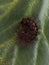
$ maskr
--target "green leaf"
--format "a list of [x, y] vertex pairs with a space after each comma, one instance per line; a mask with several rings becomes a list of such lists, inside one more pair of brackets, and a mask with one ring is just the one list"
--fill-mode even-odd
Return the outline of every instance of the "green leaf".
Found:
[[[49, 65], [49, 28], [48, 30], [49, 27], [49, 23], [48, 25], [49, 21], [49, 1], [47, 0], [0, 0], [0, 65]], [[39, 37], [39, 40], [38, 40], [34, 43], [31, 45], [24, 48], [21, 48], [17, 45], [18, 41], [16, 39], [16, 34], [17, 36], [16, 32], [17, 28], [17, 24], [21, 21], [21, 19], [25, 17], [32, 17], [39, 18], [41, 25], [41, 30], [40, 28], [41, 33]]]
[[48, 23], [49, 25], [49, 9], [48, 9], [46, 14], [45, 15], [45, 19], [44, 30], [45, 36], [47, 40], [48, 44], [49, 42], [49, 29], [48, 29], [49, 27]]
[[35, 65], [49, 65], [49, 46], [47, 40], [46, 41], [45, 37], [43, 33], [41, 36], [41, 39], [39, 43], [38, 51], [37, 58], [37, 62], [36, 60], [37, 64]]

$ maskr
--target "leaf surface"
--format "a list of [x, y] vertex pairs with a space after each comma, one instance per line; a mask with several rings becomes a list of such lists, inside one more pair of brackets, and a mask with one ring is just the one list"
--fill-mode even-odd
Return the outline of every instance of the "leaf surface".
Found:
[[[0, 0], [0, 65], [49, 65], [49, 23], [48, 25], [49, 21], [49, 1], [47, 0]], [[40, 20], [41, 28], [40, 32], [41, 30], [41, 33], [39, 37], [40, 39], [36, 41], [36, 43], [25, 48], [19, 48], [17, 45], [18, 42], [14, 39], [16, 39], [16, 34], [15, 36], [17, 28], [17, 24], [21, 21], [22, 18], [26, 17], [33, 17], [41, 19]]]

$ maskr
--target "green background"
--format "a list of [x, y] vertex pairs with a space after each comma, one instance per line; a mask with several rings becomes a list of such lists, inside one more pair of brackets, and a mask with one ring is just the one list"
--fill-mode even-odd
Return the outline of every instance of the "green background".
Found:
[[[0, 65], [49, 65], [49, 0], [0, 0]], [[40, 29], [41, 33], [39, 37], [39, 41], [38, 39], [35, 44], [29, 46], [24, 48], [19, 48], [21, 47], [17, 46], [18, 41], [17, 43], [16, 37], [17, 33], [16, 33], [18, 21], [19, 22], [25, 17], [32, 17], [39, 18], [41, 26], [41, 31]]]

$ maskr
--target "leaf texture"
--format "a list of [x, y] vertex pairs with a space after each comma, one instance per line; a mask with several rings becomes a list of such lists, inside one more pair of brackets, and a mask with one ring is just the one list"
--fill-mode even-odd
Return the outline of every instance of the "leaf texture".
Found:
[[[49, 23], [48, 25], [49, 21], [49, 0], [0, 0], [0, 65], [49, 65]], [[35, 44], [28, 46], [24, 48], [19, 48], [21, 47], [17, 46], [17, 42], [18, 43], [16, 39], [15, 41], [16, 37], [16, 35], [17, 31], [16, 33], [17, 28], [17, 24], [21, 21], [21, 19], [25, 17], [32, 17], [39, 18], [41, 25], [41, 31], [40, 29], [41, 33], [39, 37], [39, 41], [38, 39]]]

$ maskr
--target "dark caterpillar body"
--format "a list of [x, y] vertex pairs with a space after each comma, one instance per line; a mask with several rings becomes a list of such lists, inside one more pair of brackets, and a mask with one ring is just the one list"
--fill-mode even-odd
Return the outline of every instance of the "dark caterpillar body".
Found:
[[33, 43], [36, 39], [39, 33], [39, 28], [37, 20], [33, 18], [23, 18], [21, 22], [19, 24], [19, 29], [17, 34], [19, 42], [20, 42], [20, 44], [25, 46], [26, 45]]

